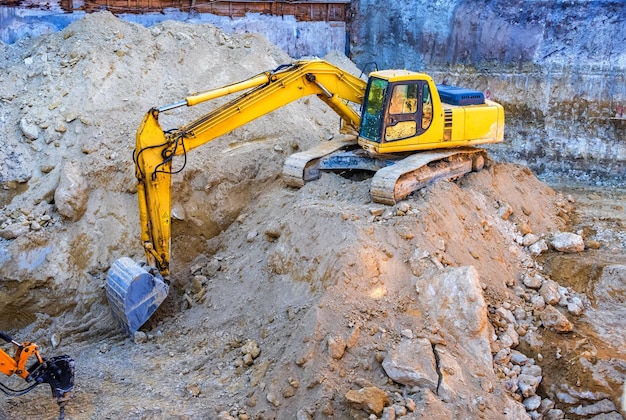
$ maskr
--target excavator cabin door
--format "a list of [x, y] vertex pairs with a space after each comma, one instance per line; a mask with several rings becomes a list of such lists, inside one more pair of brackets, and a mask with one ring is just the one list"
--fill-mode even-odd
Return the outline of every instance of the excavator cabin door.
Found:
[[387, 103], [387, 111], [383, 123], [383, 142], [387, 142], [401, 140], [421, 135], [429, 128], [432, 121], [432, 102], [429, 87], [426, 81], [413, 81], [391, 84], [389, 87]]

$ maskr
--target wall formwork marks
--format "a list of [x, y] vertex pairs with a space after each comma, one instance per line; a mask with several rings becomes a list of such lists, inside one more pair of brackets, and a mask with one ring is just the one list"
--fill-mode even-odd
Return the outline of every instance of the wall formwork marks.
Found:
[[[312, 21], [345, 22], [350, 0], [282, 0], [268, 1], [250, 0], [246, 1], [238, 0], [225, 1], [219, 0], [57, 0], [61, 9], [65, 12], [70, 13], [77, 11], [91, 12], [107, 10], [115, 14], [126, 13], [134, 13], [138, 14], [154, 12], [160, 12], [170, 9], [174, 9], [184, 12], [209, 13], [221, 16], [236, 17], [244, 17], [249, 13], [256, 13], [275, 16], [293, 16], [299, 21]], [[0, 0], [0, 5], [18, 7], [38, 7], [43, 6], [37, 0]], [[46, 2], [44, 6], [49, 8], [49, 2]]]
[[292, 15], [299, 21], [345, 21], [347, 7], [350, 1], [324, 2], [296, 1], [221, 1], [199, 0], [90, 0], [84, 2], [84, 10], [88, 12], [105, 8], [114, 13], [141, 13], [159, 11], [172, 8], [186, 12], [209, 13], [221, 16], [238, 17], [243, 17], [250, 13], [278, 16]]
[[347, 53], [346, 18], [350, 4], [349, 0], [320, 1], [316, 0], [250, 1], [184, 0], [0, 0], [0, 42], [11, 43], [26, 35], [34, 36], [59, 30], [88, 13], [107, 10], [124, 20], [150, 26], [166, 19], [213, 24], [228, 33], [237, 32], [248, 32], [262, 34], [293, 58], [308, 56], [323, 56], [334, 50]]

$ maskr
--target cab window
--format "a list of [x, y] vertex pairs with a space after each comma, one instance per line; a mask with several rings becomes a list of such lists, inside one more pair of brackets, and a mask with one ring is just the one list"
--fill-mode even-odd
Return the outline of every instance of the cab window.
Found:
[[385, 133], [385, 139], [388, 141], [398, 140], [410, 137], [416, 134], [416, 121], [402, 121], [395, 124], [387, 126]]
[[409, 85], [398, 85], [394, 86], [391, 99], [389, 111], [390, 114], [404, 114], [415, 113], [417, 110], [418, 88], [417, 84], [411, 84]]
[[362, 116], [360, 135], [361, 136], [371, 141], [377, 142], [381, 142], [381, 128], [384, 115], [384, 108], [385, 98], [387, 93], [388, 81], [382, 79], [372, 78], [369, 83], [365, 100]]
[[418, 110], [419, 86], [414, 83], [409, 84], [400, 84], [393, 86], [389, 103], [388, 115], [388, 119], [385, 130], [385, 141], [394, 141], [417, 135], [416, 113]]
[[428, 84], [424, 84], [423, 88], [422, 107], [422, 129], [425, 130], [429, 127], [432, 121], [433, 116], [433, 112], [432, 99], [429, 90]]

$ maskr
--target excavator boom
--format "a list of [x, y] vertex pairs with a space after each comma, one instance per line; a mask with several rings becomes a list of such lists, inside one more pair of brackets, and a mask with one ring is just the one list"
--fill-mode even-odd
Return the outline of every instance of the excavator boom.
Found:
[[[182, 155], [233, 130], [294, 101], [315, 94], [341, 116], [344, 131], [356, 133], [360, 125], [360, 116], [348, 102], [359, 105], [363, 100], [366, 85], [365, 81], [323, 60], [302, 60], [257, 75], [244, 81], [189, 97], [182, 101], [149, 110], [144, 117], [137, 132], [134, 156], [136, 176], [138, 181], [138, 203], [141, 227], [141, 238], [147, 262], [143, 267], [128, 258], [122, 258], [114, 262], [107, 275], [107, 294], [114, 313], [131, 335], [138, 330], [154, 312], [167, 295], [168, 289], [171, 234], [171, 178], [173, 157]], [[210, 100], [243, 91], [241, 95], [186, 125], [174, 130], [163, 131], [158, 120], [160, 113], [183, 106], [194, 106]]]

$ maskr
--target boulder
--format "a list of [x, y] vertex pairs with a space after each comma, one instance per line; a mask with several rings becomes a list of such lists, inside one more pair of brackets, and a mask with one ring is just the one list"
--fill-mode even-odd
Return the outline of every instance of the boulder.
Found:
[[559, 333], [565, 333], [573, 331], [573, 326], [566, 316], [564, 315], [557, 309], [554, 306], [548, 305], [541, 314], [541, 320], [545, 328], [550, 328]]
[[371, 414], [380, 415], [386, 405], [390, 403], [389, 398], [383, 390], [373, 386], [371, 387], [365, 387], [358, 390], [350, 390], [345, 395], [346, 400], [348, 401], [353, 408], [363, 410]]
[[403, 340], [399, 344], [382, 362], [382, 366], [388, 376], [396, 382], [408, 386], [416, 386], [422, 388], [426, 388], [436, 392], [439, 379], [436, 369], [436, 362], [431, 343], [428, 339], [418, 339], [416, 340]]
[[579, 235], [573, 233], [565, 232], [561, 232], [554, 234], [551, 244], [554, 249], [561, 252], [571, 253], [575, 253], [584, 251], [584, 242], [583, 238]]
[[32, 141], [38, 139], [39, 135], [39, 129], [36, 125], [29, 122], [24, 118], [21, 118], [19, 127], [23, 135], [27, 140]]
[[421, 276], [416, 283], [419, 307], [441, 326], [445, 331], [453, 336], [462, 348], [482, 366], [492, 366], [490, 339], [493, 329], [488, 319], [487, 308], [484, 298], [479, 276], [475, 268], [471, 266], [444, 269], [436, 272], [433, 276], [425, 275]]
[[9, 224], [6, 228], [0, 230], [0, 237], [4, 239], [14, 239], [25, 234], [29, 232], [30, 229], [29, 226], [17, 223]]
[[60, 214], [74, 222], [80, 219], [86, 211], [88, 199], [89, 197], [87, 183], [83, 175], [80, 164], [76, 162], [67, 162], [63, 167], [59, 183], [54, 195], [55, 203]]

